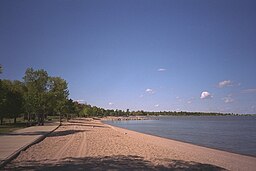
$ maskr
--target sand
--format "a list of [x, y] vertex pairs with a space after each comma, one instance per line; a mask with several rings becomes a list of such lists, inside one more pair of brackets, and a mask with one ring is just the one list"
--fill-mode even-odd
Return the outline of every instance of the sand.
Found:
[[119, 128], [104, 124], [99, 121], [83, 119], [77, 119], [66, 123], [41, 142], [36, 144], [24, 151], [14, 160], [3, 169], [8, 170], [256, 170], [256, 158], [203, 147], [181, 142], [158, 137]]

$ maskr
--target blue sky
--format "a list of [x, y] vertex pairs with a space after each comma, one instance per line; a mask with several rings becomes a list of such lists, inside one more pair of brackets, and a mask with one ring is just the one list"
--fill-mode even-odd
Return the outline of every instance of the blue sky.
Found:
[[101, 107], [112, 109], [121, 109], [157, 111], [163, 110], [204, 111], [244, 113], [256, 113], [256, 10], [256, 1], [238, 0], [216, 0], [212, 1], [198, 0], [149, 0], [109, 1], [51, 0], [38, 1], [18, 0], [0, 0], [0, 63], [5, 67], [1, 78], [22, 80], [26, 68], [45, 69], [52, 76], [60, 76], [69, 82], [70, 98]]

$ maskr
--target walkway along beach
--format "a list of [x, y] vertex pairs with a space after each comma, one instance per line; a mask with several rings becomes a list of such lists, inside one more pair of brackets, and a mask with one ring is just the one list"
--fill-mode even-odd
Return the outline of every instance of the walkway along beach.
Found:
[[208, 169], [213, 170], [255, 170], [256, 166], [256, 158], [212, 149], [172, 140], [144, 134], [132, 131], [111, 126], [104, 124], [97, 120], [78, 119], [65, 123], [41, 142], [31, 147], [24, 151], [14, 160], [3, 169], [8, 170], [58, 170], [104, 170], [108, 169], [123, 170], [153, 170], [176, 169], [189, 170], [193, 169], [204, 170]]

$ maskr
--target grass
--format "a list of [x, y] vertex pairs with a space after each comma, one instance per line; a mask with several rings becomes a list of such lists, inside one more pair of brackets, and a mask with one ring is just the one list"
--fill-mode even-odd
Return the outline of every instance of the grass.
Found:
[[59, 116], [47, 116], [47, 119], [45, 120], [50, 121], [54, 121], [52, 122], [56, 121], [59, 121]]
[[[4, 118], [3, 121], [4, 124], [13, 124], [14, 123], [14, 119], [12, 118]], [[22, 117], [18, 117], [16, 120], [17, 123], [25, 123], [24, 118]]]
[[[14, 124], [14, 120], [12, 119], [4, 118], [3, 123], [3, 125], [0, 125], [0, 134], [13, 132], [13, 131], [27, 127], [27, 122], [23, 117], [19, 117], [18, 119], [17, 117], [16, 124]], [[45, 120], [47, 123], [47, 121], [52, 122], [58, 122], [59, 120], [59, 116], [49, 116], [49, 114]], [[62, 120], [66, 120], [66, 118], [62, 118]], [[34, 124], [36, 123], [35, 121]]]
[[0, 125], [0, 133], [9, 133], [19, 129], [26, 128], [27, 126], [27, 121], [25, 121], [23, 117], [18, 117], [16, 120], [16, 124], [14, 124], [14, 119], [12, 119], [4, 118], [3, 123], [3, 125]]
[[27, 127], [26, 123], [18, 123], [14, 124], [12, 123], [10, 124], [9, 122], [8, 124], [0, 125], [0, 133], [9, 133], [14, 131], [20, 129]]

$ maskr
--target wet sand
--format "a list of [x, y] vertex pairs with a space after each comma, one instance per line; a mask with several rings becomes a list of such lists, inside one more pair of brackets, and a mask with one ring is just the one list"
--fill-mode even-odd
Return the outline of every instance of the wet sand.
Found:
[[22, 153], [14, 160], [3, 169], [8, 170], [255, 170], [256, 166], [256, 158], [203, 147], [181, 142], [144, 134], [104, 124], [99, 121], [93, 121], [85, 119], [77, 119], [66, 123], [49, 136], [39, 143], [34, 145]]

